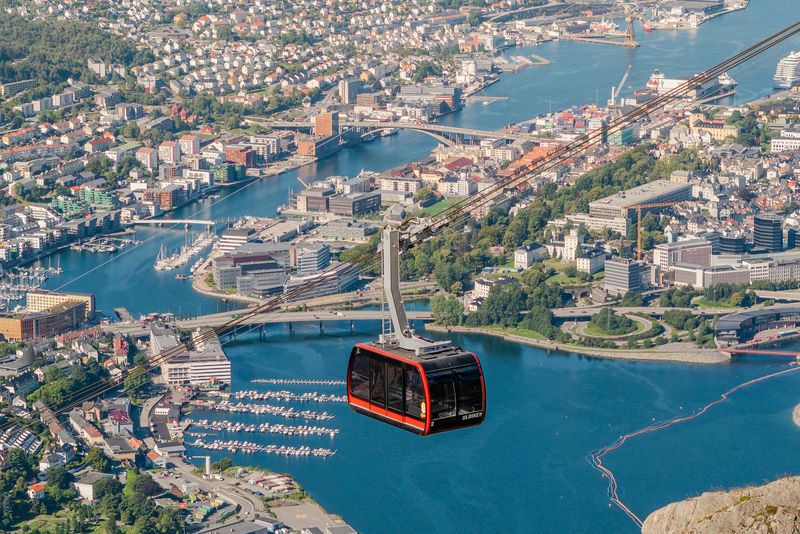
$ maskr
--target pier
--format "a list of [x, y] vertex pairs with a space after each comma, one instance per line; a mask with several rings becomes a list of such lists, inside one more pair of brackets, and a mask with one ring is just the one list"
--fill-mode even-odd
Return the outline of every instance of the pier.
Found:
[[559, 38], [566, 40], [589, 43], [608, 45], [626, 47], [639, 47], [639, 42], [628, 40], [618, 40], [606, 38], [594, 37], [582, 37], [571, 35], [563, 35]]
[[492, 96], [474, 95], [466, 98], [466, 102], [471, 103], [483, 103], [484, 105], [488, 105], [495, 102], [501, 101], [508, 100], [508, 97], [502, 96]]
[[127, 308], [123, 307], [114, 307], [114, 313], [119, 317], [122, 322], [131, 323], [135, 321], [133, 317]]

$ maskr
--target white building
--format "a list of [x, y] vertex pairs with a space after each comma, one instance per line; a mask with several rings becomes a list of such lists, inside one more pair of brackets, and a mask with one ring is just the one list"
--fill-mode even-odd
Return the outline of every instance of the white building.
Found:
[[579, 272], [585, 272], [592, 275], [604, 269], [605, 261], [605, 253], [598, 250], [590, 251], [586, 254], [577, 258], [576, 259], [576, 267]]
[[[187, 349], [161, 364], [162, 375], [168, 385], [204, 385], [214, 383], [231, 384], [231, 365], [223, 349], [218, 337], [208, 329], [202, 330], [198, 329], [192, 336], [193, 346], [192, 350]], [[155, 356], [167, 348], [178, 346], [179, 342], [175, 333], [170, 330], [152, 328], [150, 337], [151, 341], [151, 356]]]
[[583, 243], [583, 236], [579, 234], [578, 229], [571, 229], [568, 234], [564, 238], [564, 246], [562, 259], [566, 261], [575, 261], [580, 251], [580, 247]]
[[770, 147], [770, 152], [778, 152], [800, 150], [800, 130], [791, 130], [787, 129], [782, 132], [780, 136], [772, 139]]
[[527, 269], [535, 261], [544, 259], [547, 252], [546, 249], [535, 244], [531, 244], [519, 248], [515, 250], [514, 261], [514, 268], [519, 269]]

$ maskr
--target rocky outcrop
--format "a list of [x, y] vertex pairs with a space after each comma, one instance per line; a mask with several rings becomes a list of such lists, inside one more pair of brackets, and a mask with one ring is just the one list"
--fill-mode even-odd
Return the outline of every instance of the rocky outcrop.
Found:
[[693, 498], [670, 504], [650, 514], [645, 521], [641, 531], [645, 534], [691, 534], [748, 533], [779, 534], [800, 533], [800, 477], [788, 477], [773, 482], [766, 485], [732, 490], [727, 492], [709, 492]]

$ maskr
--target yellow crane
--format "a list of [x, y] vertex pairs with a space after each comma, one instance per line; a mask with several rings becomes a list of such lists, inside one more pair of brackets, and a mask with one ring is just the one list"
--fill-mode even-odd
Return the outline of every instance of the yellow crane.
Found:
[[669, 207], [679, 204], [679, 201], [670, 201], [668, 202], [664, 202], [640, 204], [629, 206], [628, 209], [637, 209], [637, 260], [641, 260], [643, 255], [642, 240], [642, 209], [654, 208]]

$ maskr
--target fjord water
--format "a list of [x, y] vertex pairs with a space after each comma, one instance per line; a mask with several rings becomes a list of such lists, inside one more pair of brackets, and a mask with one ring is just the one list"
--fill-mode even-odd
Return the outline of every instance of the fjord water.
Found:
[[[239, 434], [226, 439], [333, 447], [338, 455], [326, 460], [256, 455], [231, 455], [237, 463], [261, 465], [293, 474], [322, 506], [343, 516], [361, 532], [470, 532], [488, 528], [503, 532], [634, 532], [635, 526], [624, 514], [608, 505], [605, 480], [584, 460], [587, 453], [653, 421], [673, 417], [704, 405], [739, 383], [783, 368], [787, 363], [753, 358], [729, 365], [711, 367], [606, 361], [555, 354], [482, 336], [452, 335], [451, 339], [480, 354], [487, 378], [489, 407], [487, 421], [478, 428], [422, 439], [353, 414], [343, 405], [303, 405], [314, 410], [330, 409], [338, 416], [326, 424], [342, 428], [337, 438], [281, 438], [269, 435]], [[800, 433], [791, 423], [791, 407], [800, 400], [793, 374], [740, 391], [699, 419], [633, 440], [604, 459], [620, 481], [620, 497], [642, 517], [663, 504], [711, 489], [760, 482], [799, 470], [796, 455]], [[640, 87], [655, 68], [671, 75], [688, 75], [720, 61], [800, 17], [800, 7], [795, 0], [753, 0], [748, 10], [716, 18], [695, 31], [638, 33], [639, 49], [563, 42], [507, 51], [506, 55], [540, 54], [554, 63], [505, 76], [485, 93], [510, 98], [487, 106], [470, 104], [461, 112], [442, 118], [442, 123], [489, 129], [566, 106], [605, 100], [629, 64], [633, 65], [629, 86]], [[152, 264], [162, 243], [175, 249], [186, 239], [184, 230], [150, 229], [136, 232], [146, 243], [121, 257], [64, 252], [52, 259], [64, 268], [64, 274], [49, 281], [49, 287], [94, 292], [103, 311], [125, 305], [134, 315], [147, 312], [206, 313], [231, 305], [197, 295], [187, 282], [175, 281], [174, 273], [154, 271]], [[351, 344], [376, 337], [378, 324], [360, 324], [352, 334], [347, 324], [331, 325], [322, 336], [315, 325], [299, 326], [293, 337], [282, 326], [271, 326], [266, 342], [246, 337], [225, 345], [233, 363], [233, 389], [251, 389], [254, 377], [343, 378]], [[405, 132], [348, 150], [296, 171], [221, 193], [231, 197], [182, 208], [174, 216], [219, 219], [244, 215], [270, 216], [300, 185], [296, 177], [320, 179], [330, 175], [353, 175], [362, 170], [384, 170], [427, 155], [435, 143], [423, 134]], [[800, 48], [796, 39], [731, 74], [739, 81], [739, 101], [769, 94], [775, 63], [792, 48]], [[250, 421], [287, 422], [283, 419], [198, 412], [197, 417]], [[321, 386], [290, 389], [330, 392]], [[262, 385], [258, 389], [284, 389]]]
[[[600, 360], [573, 355], [556, 354], [486, 336], [453, 334], [446, 337], [480, 355], [487, 383], [488, 418], [480, 427], [422, 438], [354, 413], [344, 404], [295, 404], [297, 409], [326, 410], [337, 417], [318, 425], [341, 429], [337, 437], [307, 438], [224, 432], [214, 439], [334, 448], [338, 453], [330, 459], [300, 458], [211, 452], [214, 459], [229, 455], [236, 464], [257, 465], [293, 474], [308, 492], [331, 512], [340, 514], [362, 533], [420, 532], [463, 533], [490, 530], [500, 532], [635, 532], [635, 524], [618, 509], [609, 507], [606, 480], [586, 462], [586, 454], [652, 422], [688, 414], [719, 397], [721, 393], [747, 380], [786, 368], [786, 360], [760, 360], [755, 357], [731, 365], [703, 366]], [[795, 452], [800, 444], [800, 430], [792, 424], [791, 409], [800, 399], [797, 376], [792, 374], [743, 389], [698, 419], [632, 440], [603, 460], [616, 475], [621, 499], [642, 518], [662, 505], [705, 491], [762, 482], [800, 469]], [[256, 378], [344, 379], [348, 353], [354, 343], [373, 339], [379, 330], [378, 322], [358, 326], [352, 334], [347, 323], [328, 325], [322, 336], [316, 325], [298, 326], [293, 336], [284, 325], [270, 326], [265, 343], [255, 336], [227, 345], [233, 368], [233, 389], [310, 391], [344, 394], [344, 386], [272, 386], [249, 383]], [[191, 417], [258, 423], [287, 421], [281, 418], [197, 411]], [[190, 446], [190, 453], [207, 454]]]

